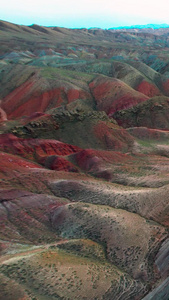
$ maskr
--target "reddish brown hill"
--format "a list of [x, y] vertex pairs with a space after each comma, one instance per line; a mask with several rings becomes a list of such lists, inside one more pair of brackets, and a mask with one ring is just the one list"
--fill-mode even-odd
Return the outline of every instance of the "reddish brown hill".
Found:
[[121, 152], [109, 151], [103, 151], [88, 149], [84, 150], [83, 150], [75, 155], [76, 160], [78, 164], [83, 170], [91, 172], [93, 169], [93, 171], [97, 170], [97, 169], [101, 163], [105, 165], [105, 170], [106, 168], [106, 164], [110, 164], [115, 165], [117, 162], [117, 164], [123, 161], [123, 163], [128, 160], [132, 158], [131, 157], [125, 154], [119, 153]]
[[[7, 240], [5, 242], [10, 242], [11, 240], [15, 240], [15, 242], [25, 243], [31, 244], [31, 242], [36, 242], [34, 243], [39, 244], [45, 241], [49, 242], [58, 240], [57, 234], [52, 232], [50, 229], [50, 222], [48, 217], [49, 213], [52, 209], [68, 203], [68, 201], [51, 196], [48, 196], [44, 194], [39, 194], [28, 192], [25, 190], [10, 189], [1, 190], [0, 203], [0, 216], [1, 214], [0, 223], [0, 233], [1, 239]], [[8, 248], [10, 245], [4, 243], [5, 248]]]
[[145, 101], [150, 98], [147, 97], [149, 96], [143, 95], [143, 94], [136, 91], [118, 79], [99, 76], [91, 82], [89, 86], [96, 102], [98, 111], [99, 110], [104, 110], [108, 115], [112, 115], [116, 111], [134, 106], [139, 103]]
[[127, 84], [134, 89], [144, 94], [149, 97], [157, 96], [162, 95], [164, 91], [163, 90], [162, 83], [164, 79], [162, 75], [151, 68], [149, 67], [145, 64], [139, 61], [135, 62], [131, 60], [132, 61], [126, 61], [122, 62], [116, 61], [113, 62], [114, 72], [114, 76]]
[[63, 156], [72, 154], [81, 150], [79, 147], [63, 143], [59, 141], [55, 140], [51, 140], [31, 139], [25, 139], [19, 138], [11, 134], [3, 134], [1, 135], [0, 136], [0, 150], [3, 151], [13, 154], [19, 155], [25, 158], [28, 158], [33, 160], [39, 157], [41, 157], [53, 155], [61, 155]]
[[39, 161], [46, 167], [52, 170], [68, 172], [79, 172], [78, 168], [72, 163], [65, 158], [64, 157], [60, 157], [55, 155], [55, 156], [50, 157], [52, 156], [47, 157]]
[[[5, 95], [2, 100], [2, 109], [7, 113], [8, 119], [13, 119], [25, 116], [29, 116], [37, 112], [43, 113], [51, 109], [64, 105], [69, 105], [78, 102], [78, 105], [85, 106], [91, 109], [95, 109], [95, 103], [98, 110], [104, 110], [109, 116], [116, 111], [134, 106], [141, 102], [146, 101], [149, 97], [133, 89], [128, 85], [118, 79], [100, 75], [99, 76], [63, 70], [52, 68], [45, 68], [41, 71], [28, 67], [24, 68], [15, 66], [12, 68], [5, 68], [5, 73], [3, 76], [3, 90], [2, 95]], [[147, 82], [142, 81], [141, 85], [137, 87], [146, 94], [150, 95], [159, 94], [159, 93], [156, 87]], [[9, 89], [8, 79], [11, 80], [14, 76], [13, 84]], [[18, 78], [18, 72], [21, 72], [21, 78]], [[145, 93], [145, 86], [147, 87], [147, 91]]]
[[[0, 137], [0, 151], [3, 151], [17, 155], [18, 155], [18, 165], [19, 163], [19, 158], [20, 156], [37, 162], [45, 166], [45, 167], [53, 170], [71, 172], [78, 172], [78, 169], [70, 162], [63, 157], [77, 152], [81, 150], [79, 147], [67, 144], [54, 140], [27, 139], [18, 138], [11, 134], [2, 134]], [[11, 161], [15, 163], [15, 160], [10, 158]], [[20, 162], [23, 165], [22, 158]], [[25, 166], [29, 167], [29, 164]]]
[[76, 163], [82, 170], [90, 173], [97, 177], [106, 179], [106, 180], [110, 181], [114, 181], [115, 179], [115, 166], [122, 164], [125, 165], [125, 163], [128, 163], [131, 159], [131, 157], [125, 154], [119, 153], [121, 152], [109, 151], [103, 151], [88, 149], [86, 149], [74, 155], [74, 159]]
[[47, 109], [57, 107], [63, 104], [68, 104], [78, 99], [90, 99], [91, 97], [88, 92], [81, 89], [63, 81], [63, 82], [58, 81], [54, 81], [50, 83], [42, 78], [40, 79], [36, 78], [29, 80], [17, 88], [7, 96], [3, 98], [2, 107], [6, 112], [8, 116], [8, 119], [13, 119], [24, 116], [29, 116], [35, 112], [45, 112]]
[[124, 150], [131, 149], [134, 142], [134, 141], [130, 135], [126, 132], [126, 130], [113, 123], [101, 121], [94, 126], [94, 135], [101, 141], [104, 146], [105, 143], [105, 147], [104, 148], [116, 150], [118, 151], [123, 149]]
[[21, 158], [21, 157], [14, 155], [2, 152], [0, 152], [0, 177], [2, 178], [4, 173], [5, 174], [7, 175], [10, 174], [12, 175], [12, 173], [10, 172], [14, 171], [14, 173], [19, 171], [19, 170], [21, 171], [26, 169], [29, 173], [31, 169], [40, 168], [41, 168], [41, 166], [37, 164]]
[[158, 88], [153, 84], [148, 82], [145, 80], [143, 80], [135, 89], [139, 92], [140, 92], [148, 96], [149, 97], [159, 96], [162, 95], [162, 94]]

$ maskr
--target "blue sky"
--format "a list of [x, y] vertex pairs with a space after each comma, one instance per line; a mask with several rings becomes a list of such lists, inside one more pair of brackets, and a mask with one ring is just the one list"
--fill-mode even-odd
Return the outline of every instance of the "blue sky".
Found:
[[20, 0], [6, 0], [1, 3], [0, 19], [19, 24], [27, 25], [36, 24], [47, 26], [57, 26], [73, 28], [80, 28], [84, 27], [88, 28], [92, 27], [109, 28], [117, 26], [133, 25], [140, 24], [138, 25], [154, 23], [159, 24], [165, 23], [169, 24], [169, 2], [166, 0], [157, 1], [153, 0], [143, 0], [138, 2], [135, 0], [50, 0], [46, 1], [42, 0], [26, 0], [28, 1]]

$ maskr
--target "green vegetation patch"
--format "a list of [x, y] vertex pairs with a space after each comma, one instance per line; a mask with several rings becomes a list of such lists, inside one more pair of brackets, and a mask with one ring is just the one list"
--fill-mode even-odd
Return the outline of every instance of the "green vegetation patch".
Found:
[[93, 74], [88, 74], [81, 72], [67, 70], [59, 68], [45, 67], [47, 68], [42, 68], [40, 72], [43, 77], [54, 79], [57, 77], [58, 80], [58, 77], [64, 77], [64, 81], [66, 79], [74, 79], [82, 81], [89, 82], [97, 75]]
[[125, 293], [127, 299], [129, 295], [133, 296], [137, 294], [143, 294], [145, 287], [140, 283], [134, 280], [129, 276], [121, 271], [111, 264], [109, 263], [78, 256], [63, 250], [51, 249], [42, 252], [38, 254], [5, 264], [0, 267], [0, 270], [7, 278], [12, 279], [23, 287], [31, 297], [31, 299], [41, 300], [42, 299], [88, 299], [112, 299], [115, 294], [115, 299], [124, 299], [120, 297]]

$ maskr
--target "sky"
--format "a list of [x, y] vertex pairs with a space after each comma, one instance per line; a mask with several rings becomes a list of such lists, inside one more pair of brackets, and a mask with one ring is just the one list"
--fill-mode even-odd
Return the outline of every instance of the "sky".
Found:
[[10, 22], [23, 25], [28, 25], [35, 24], [47, 26], [56, 26], [72, 28], [86, 28], [97, 27], [105, 29], [121, 26], [152, 24], [161, 24], [165, 23], [169, 24], [169, 0], [163, 0], [158, 1], [152, 0], [143, 0], [139, 1], [135, 0], [7, 0], [1, 2], [0, 19]]

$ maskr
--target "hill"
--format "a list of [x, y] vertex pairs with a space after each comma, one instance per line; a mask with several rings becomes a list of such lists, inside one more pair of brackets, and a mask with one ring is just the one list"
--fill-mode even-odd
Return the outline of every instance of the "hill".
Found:
[[84, 29], [73, 29], [35, 25], [23, 26], [0, 21], [0, 83], [0, 254], [0, 287], [2, 300], [50, 300], [59, 299], [150, 300], [168, 300], [168, 261], [169, 203], [168, 193], [169, 185], [169, 124], [168, 117], [169, 87], [168, 28], [124, 28], [104, 30], [98, 28]]

